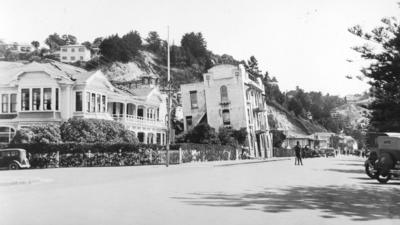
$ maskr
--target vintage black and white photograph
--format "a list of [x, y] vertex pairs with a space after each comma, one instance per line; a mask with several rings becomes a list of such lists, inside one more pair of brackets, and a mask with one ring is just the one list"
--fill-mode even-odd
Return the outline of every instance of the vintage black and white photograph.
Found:
[[0, 225], [293, 225], [400, 225], [400, 0], [95, 0], [0, 0]]

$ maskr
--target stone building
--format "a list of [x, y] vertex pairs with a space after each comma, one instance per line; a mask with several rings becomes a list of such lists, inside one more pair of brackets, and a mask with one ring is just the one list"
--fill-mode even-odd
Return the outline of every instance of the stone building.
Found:
[[226, 127], [236, 129], [245, 128], [248, 133], [246, 144], [250, 151], [251, 157], [272, 157], [272, 136], [269, 129], [266, 108], [264, 86], [260, 77], [256, 77], [248, 73], [242, 65], [237, 66], [231, 65], [217, 65], [210, 69], [203, 76], [203, 82], [181, 85], [181, 89], [184, 124], [185, 132], [198, 124], [203, 122], [208, 124], [217, 130], [221, 127]]

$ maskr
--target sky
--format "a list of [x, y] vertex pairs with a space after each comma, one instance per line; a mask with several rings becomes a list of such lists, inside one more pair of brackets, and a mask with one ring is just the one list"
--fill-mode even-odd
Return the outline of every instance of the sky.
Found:
[[298, 86], [306, 91], [317, 91], [341, 96], [363, 92], [369, 87], [365, 80], [347, 79], [347, 75], [358, 76], [363, 65], [367, 65], [350, 47], [365, 43], [347, 31], [348, 28], [358, 24], [368, 30], [380, 25], [380, 19], [384, 17], [398, 16], [400, 12], [398, 5], [399, 0], [252, 0], [140, 0], [71, 0], [67, 1], [47, 0], [0, 0], [0, 38], [8, 42], [16, 42], [30, 43], [33, 39], [43, 43], [48, 35], [55, 32], [59, 34], [72, 34], [78, 38], [78, 42], [91, 41], [100, 36], [107, 36], [117, 33], [121, 35], [136, 29], [144, 39], [150, 31], [157, 31], [163, 39], [167, 37], [167, 27], [170, 26], [170, 40], [179, 45], [182, 35], [189, 32], [202, 32], [207, 42], [208, 49], [218, 54], [228, 54], [239, 60], [245, 60], [254, 55], [258, 60], [260, 69], [277, 78], [282, 91], [291, 90]]

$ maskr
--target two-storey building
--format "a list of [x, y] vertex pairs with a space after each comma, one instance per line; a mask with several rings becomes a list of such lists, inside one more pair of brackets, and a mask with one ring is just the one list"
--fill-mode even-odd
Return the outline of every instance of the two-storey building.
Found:
[[272, 157], [272, 137], [269, 131], [268, 120], [266, 109], [264, 86], [260, 78], [247, 73], [242, 64], [238, 66], [230, 65], [218, 65], [210, 69], [207, 73], [203, 75], [204, 80], [203, 82], [181, 85], [181, 89], [184, 123], [184, 129], [187, 131], [196, 125], [203, 122], [207, 123], [217, 130], [221, 127], [227, 127], [235, 129], [245, 128], [248, 133], [246, 143], [250, 150], [250, 155], [254, 157]]
[[60, 55], [60, 61], [63, 62], [67, 63], [71, 63], [79, 61], [83, 61], [85, 62], [90, 60], [91, 58], [91, 54], [90, 50], [83, 45], [64, 45], [66, 46], [61, 46], [59, 53]]
[[115, 87], [100, 70], [91, 72], [69, 65], [53, 61], [45, 63], [38, 63], [34, 62], [26, 64], [15, 62], [0, 62], [0, 143], [7, 143], [11, 140], [17, 130], [22, 127], [27, 127], [38, 124], [59, 123], [74, 117], [87, 118], [93, 118], [119, 121], [136, 134], [141, 143], [151, 143], [166, 144], [166, 126], [165, 122], [166, 108], [166, 97], [158, 91], [158, 87], [135, 89], [127, 89]]

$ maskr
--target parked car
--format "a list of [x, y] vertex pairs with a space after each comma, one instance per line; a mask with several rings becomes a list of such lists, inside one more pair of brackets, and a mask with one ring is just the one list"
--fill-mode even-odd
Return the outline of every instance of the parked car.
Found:
[[374, 165], [374, 169], [375, 177], [380, 183], [387, 183], [391, 179], [400, 179], [400, 133], [385, 133], [375, 139], [378, 147], [377, 151], [378, 159]]
[[335, 150], [332, 148], [326, 148], [328, 149], [323, 149], [324, 153], [325, 153], [325, 157], [328, 157], [326, 158], [331, 157], [335, 157]]
[[18, 149], [11, 148], [7, 149], [0, 149], [0, 168], [7, 168], [5, 169], [15, 170], [23, 168], [29, 168], [30, 164], [28, 159], [26, 155], [26, 150], [22, 149]]

